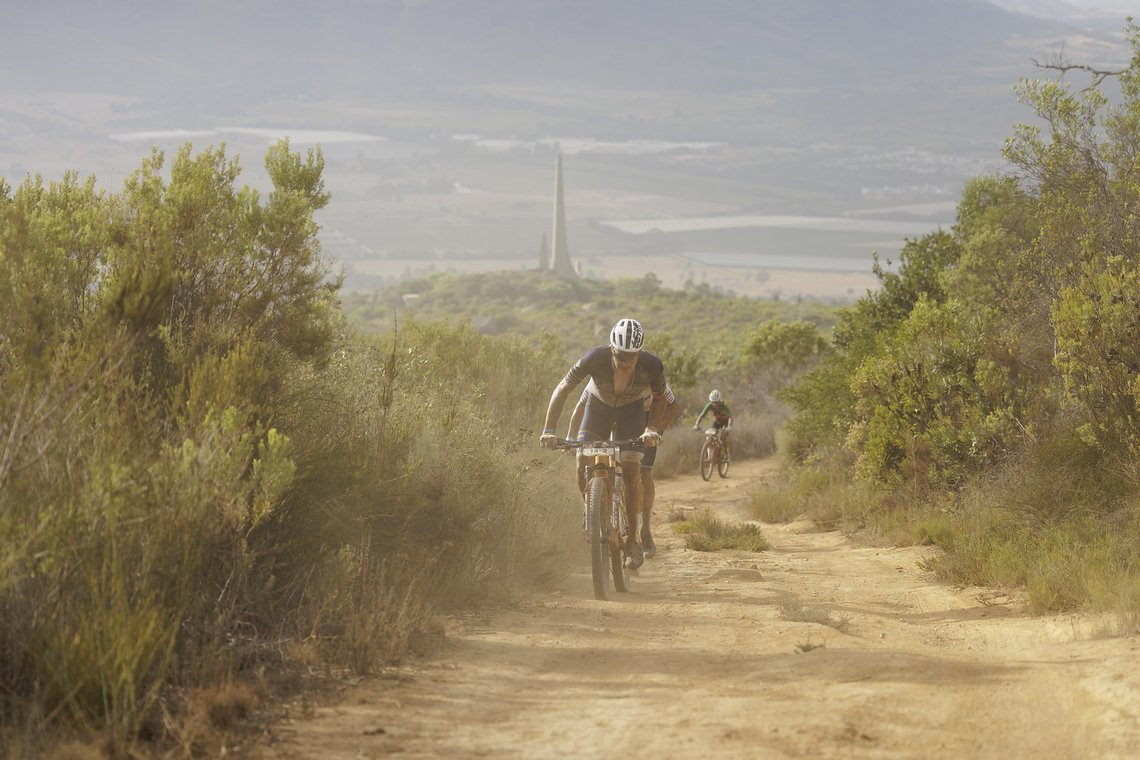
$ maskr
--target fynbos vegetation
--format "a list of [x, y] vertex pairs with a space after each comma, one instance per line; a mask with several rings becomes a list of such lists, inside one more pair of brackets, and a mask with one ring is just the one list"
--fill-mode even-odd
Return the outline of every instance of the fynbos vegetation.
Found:
[[66, 726], [106, 733], [116, 747], [140, 737], [173, 737], [189, 714], [174, 690], [225, 683], [296, 652], [362, 671], [399, 656], [438, 603], [488, 592], [489, 580], [533, 577], [552, 570], [548, 550], [565, 544], [552, 514], [574, 515], [567, 478], [544, 475], [554, 463], [530, 460], [528, 428], [561, 365], [556, 348], [482, 337], [469, 327], [407, 325], [373, 342], [345, 330], [336, 288], [317, 245], [313, 215], [327, 202], [319, 150], [300, 157], [282, 142], [265, 155], [273, 189], [266, 197], [236, 184], [240, 168], [221, 149], [150, 156], [115, 195], [71, 176], [51, 185], [32, 177], [16, 188], [0, 183], [0, 547], [0, 745], [29, 733], [49, 735]]
[[[410, 280], [371, 294], [346, 294], [345, 310], [351, 319], [367, 329], [382, 331], [390, 328], [392, 312], [413, 314], [418, 319], [470, 320], [488, 334], [509, 334], [533, 338], [550, 331], [564, 340], [569, 354], [575, 358], [590, 347], [604, 342], [614, 321], [623, 316], [635, 316], [646, 325], [651, 346], [646, 347], [665, 359], [674, 388], [689, 388], [705, 373], [739, 365], [746, 343], [759, 324], [770, 320], [774, 325], [799, 318], [810, 332], [830, 329], [836, 308], [824, 303], [759, 300], [717, 291], [704, 284], [689, 284], [682, 291], [664, 288], [653, 274], [626, 280], [558, 279], [533, 270], [464, 275], [441, 274]], [[800, 358], [804, 347], [797, 345], [792, 361]]]
[[[785, 394], [797, 412], [790, 424], [792, 456], [807, 467], [852, 470], [880, 488], [881, 514], [896, 523], [903, 503], [919, 536], [948, 550], [931, 565], [946, 577], [965, 582], [1025, 585], [1036, 608], [1046, 610], [1091, 605], [1140, 611], [1140, 372], [1140, 258], [1137, 253], [1140, 184], [1136, 148], [1140, 127], [1140, 56], [1120, 74], [1121, 100], [1114, 105], [1095, 87], [1077, 91], [1062, 81], [1026, 81], [1020, 92], [1048, 128], [1019, 127], [1004, 151], [1014, 170], [1009, 176], [977, 177], [962, 195], [954, 228], [906, 243], [897, 274], [881, 273], [882, 287], [842, 313], [835, 330], [835, 350], [800, 384]], [[794, 489], [805, 512], [819, 508], [825, 521], [836, 516], [835, 477], [810, 476]], [[797, 511], [786, 495], [771, 505], [787, 516]], [[1140, 29], [1129, 28], [1134, 51], [1140, 52]]]

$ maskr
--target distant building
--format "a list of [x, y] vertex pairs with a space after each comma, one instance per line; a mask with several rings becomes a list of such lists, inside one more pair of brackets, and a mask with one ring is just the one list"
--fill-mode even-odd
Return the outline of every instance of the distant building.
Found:
[[573, 278], [577, 276], [569, 255], [565, 226], [562, 171], [562, 157], [560, 153], [556, 157], [555, 197], [554, 205], [553, 236], [551, 243], [550, 264], [549, 269], [555, 276]]
[[545, 272], [548, 268], [549, 260], [551, 255], [551, 251], [547, 235], [544, 233], [541, 240], [539, 252], [538, 265], [539, 272]]

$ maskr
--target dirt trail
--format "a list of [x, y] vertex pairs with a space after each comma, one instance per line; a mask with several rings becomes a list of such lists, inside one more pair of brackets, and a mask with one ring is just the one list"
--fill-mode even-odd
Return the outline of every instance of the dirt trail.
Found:
[[[660, 551], [634, 578], [633, 592], [606, 603], [592, 599], [586, 556], [558, 591], [475, 621], [455, 621], [443, 654], [402, 670], [399, 678], [363, 681], [348, 691], [343, 702], [277, 727], [258, 758], [370, 758], [398, 752], [401, 757], [582, 758], [643, 756], [657, 758], [1129, 758], [1140, 756], [1139, 639], [1092, 639], [1093, 623], [1077, 617], [1030, 618], [1000, 597], [942, 586], [917, 565], [929, 549], [860, 548], [838, 533], [812, 533], [799, 524], [762, 526], [773, 547], [763, 554], [686, 552], [682, 540], [658, 523], [655, 533]], [[709, 509], [729, 520], [747, 519], [748, 496], [772, 470], [771, 462], [739, 462], [727, 479], [705, 483], [695, 476], [660, 482], [655, 520], [675, 509]]]

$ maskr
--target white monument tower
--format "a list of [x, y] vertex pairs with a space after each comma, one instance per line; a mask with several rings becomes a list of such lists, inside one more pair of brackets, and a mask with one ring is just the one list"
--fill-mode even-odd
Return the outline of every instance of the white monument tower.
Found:
[[562, 158], [560, 152], [556, 158], [556, 173], [553, 230], [549, 269], [556, 276], [572, 278], [577, 277], [569, 255], [565, 227], [562, 170]]

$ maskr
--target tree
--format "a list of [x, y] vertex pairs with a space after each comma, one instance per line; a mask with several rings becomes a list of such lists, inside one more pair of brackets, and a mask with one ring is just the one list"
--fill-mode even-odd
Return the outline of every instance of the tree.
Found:
[[743, 353], [757, 363], [793, 372], [800, 371], [825, 354], [830, 348], [828, 341], [819, 334], [817, 326], [812, 322], [805, 321], [787, 322], [776, 320], [766, 320], [748, 337]]

